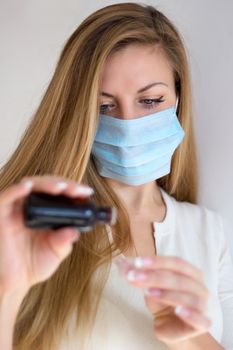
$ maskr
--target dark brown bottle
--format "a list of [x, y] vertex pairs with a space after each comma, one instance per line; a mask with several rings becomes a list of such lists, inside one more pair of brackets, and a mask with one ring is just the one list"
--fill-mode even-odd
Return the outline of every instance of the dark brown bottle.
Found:
[[91, 230], [95, 224], [108, 224], [112, 225], [115, 224], [117, 215], [116, 209], [112, 207], [98, 207], [94, 202], [84, 198], [72, 198], [61, 195], [53, 195], [37, 192], [33, 192], [26, 197], [23, 208], [23, 211], [25, 226], [32, 228], [42, 228], [55, 229], [67, 226], [71, 227], [75, 227], [81, 232], [86, 232]]

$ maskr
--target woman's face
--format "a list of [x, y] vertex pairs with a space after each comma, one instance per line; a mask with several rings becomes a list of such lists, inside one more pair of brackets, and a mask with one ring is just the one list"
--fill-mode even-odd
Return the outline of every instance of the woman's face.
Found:
[[135, 45], [133, 44], [109, 56], [105, 64], [102, 77], [100, 93], [100, 113], [123, 119], [131, 119], [151, 114], [168, 108], [175, 105], [176, 101], [175, 85], [172, 67], [161, 49], [155, 46]]

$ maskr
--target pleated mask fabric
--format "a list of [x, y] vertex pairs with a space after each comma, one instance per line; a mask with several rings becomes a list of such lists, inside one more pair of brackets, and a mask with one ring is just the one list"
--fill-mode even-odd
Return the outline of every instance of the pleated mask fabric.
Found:
[[140, 185], [157, 179], [168, 174], [170, 170], [172, 156], [184, 137], [184, 131], [180, 124], [176, 114], [176, 107], [172, 107], [149, 115], [128, 120], [121, 119], [101, 114], [99, 116], [99, 124], [93, 145], [92, 150], [93, 157], [98, 171], [101, 176], [111, 178], [130, 185]]

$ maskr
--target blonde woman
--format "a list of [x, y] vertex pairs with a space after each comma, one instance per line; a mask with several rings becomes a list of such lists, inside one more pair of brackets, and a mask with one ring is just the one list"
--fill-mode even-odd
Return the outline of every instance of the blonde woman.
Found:
[[[217, 349], [233, 349], [233, 336], [231, 328], [233, 317], [233, 272], [231, 260], [219, 215], [197, 205], [197, 170], [192, 121], [192, 109], [188, 66], [184, 45], [174, 25], [160, 12], [153, 7], [134, 3], [121, 3], [100, 9], [85, 19], [68, 40], [62, 52], [53, 77], [45, 94], [18, 147], [1, 171], [0, 186], [0, 332], [1, 350], [64, 350], [71, 349], [94, 350]], [[25, 196], [34, 191], [77, 197], [92, 197], [97, 203], [117, 207], [118, 219], [115, 227], [97, 226], [91, 233], [81, 234], [68, 227], [57, 230], [31, 230], [23, 224], [22, 207]]]

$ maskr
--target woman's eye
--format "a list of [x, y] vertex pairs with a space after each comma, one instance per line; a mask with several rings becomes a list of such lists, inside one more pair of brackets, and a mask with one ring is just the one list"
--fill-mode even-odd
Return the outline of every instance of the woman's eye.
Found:
[[163, 96], [159, 97], [161, 98], [155, 99], [144, 99], [139, 102], [142, 102], [146, 109], [147, 108], [152, 108], [159, 104], [160, 103], [164, 102]]
[[109, 111], [110, 109], [114, 107], [114, 105], [112, 104], [103, 104], [101, 105], [100, 106], [100, 113], [104, 113]]
[[[156, 99], [144, 99], [139, 101], [143, 106], [145, 108], [149, 109], [155, 107], [160, 103], [164, 102], [163, 96], [160, 97]], [[104, 103], [100, 105], [100, 113], [104, 114], [105, 113], [109, 113], [115, 106], [114, 104], [110, 104]]]

